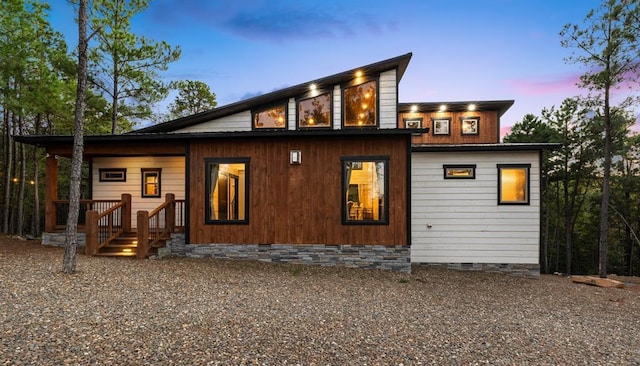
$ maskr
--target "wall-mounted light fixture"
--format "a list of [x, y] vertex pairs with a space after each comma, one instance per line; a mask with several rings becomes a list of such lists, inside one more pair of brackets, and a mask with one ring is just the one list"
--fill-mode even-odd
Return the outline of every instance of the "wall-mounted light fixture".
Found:
[[290, 164], [301, 164], [301, 151], [299, 150], [290, 150]]

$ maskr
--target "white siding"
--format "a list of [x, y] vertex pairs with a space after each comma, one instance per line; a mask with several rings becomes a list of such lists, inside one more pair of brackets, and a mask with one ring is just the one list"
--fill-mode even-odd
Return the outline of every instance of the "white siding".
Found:
[[296, 128], [296, 102], [294, 98], [290, 98], [288, 102], [288, 129], [291, 130], [295, 130]]
[[204, 132], [224, 132], [247, 131], [251, 131], [251, 111], [247, 110], [242, 112], [198, 124], [174, 131], [178, 133], [183, 132], [191, 133]]
[[339, 85], [335, 85], [333, 93], [333, 129], [341, 129], [341, 123], [342, 125], [341, 116], [341, 89]]
[[397, 110], [397, 88], [396, 69], [380, 73], [379, 84], [379, 107], [380, 129], [397, 128], [397, 119], [398, 115]]
[[[539, 264], [540, 181], [538, 152], [498, 152], [412, 152], [411, 205], [411, 261], [426, 263], [504, 263]], [[530, 175], [530, 205], [497, 205], [498, 187], [497, 164], [531, 164]], [[476, 179], [443, 179], [443, 164], [476, 164]]]
[[[173, 193], [177, 199], [185, 199], [185, 157], [162, 157], [146, 156], [144, 157], [113, 157], [95, 158], [93, 162], [92, 182], [93, 188], [93, 199], [120, 199], [122, 193], [128, 193], [132, 195], [132, 227], [137, 227], [136, 216], [137, 210], [144, 210], [151, 211], [164, 202], [166, 193]], [[161, 168], [161, 198], [141, 198], [141, 168]], [[99, 182], [99, 172], [100, 168], [126, 168], [126, 182]]]

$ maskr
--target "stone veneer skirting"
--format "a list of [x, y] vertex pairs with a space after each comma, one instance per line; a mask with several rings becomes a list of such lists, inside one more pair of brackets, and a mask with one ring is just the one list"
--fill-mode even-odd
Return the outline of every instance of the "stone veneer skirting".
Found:
[[437, 267], [458, 270], [490, 272], [497, 272], [519, 277], [534, 278], [540, 278], [540, 268], [539, 264], [506, 264], [484, 263], [414, 263], [412, 265], [428, 267]]
[[279, 263], [288, 263], [327, 266], [340, 266], [353, 268], [376, 269], [385, 269], [410, 273], [411, 267], [409, 246], [355, 245], [340, 245], [304, 244], [299, 245], [281, 244], [248, 245], [228, 244], [185, 244], [185, 253], [186, 257], [200, 258], [243, 259]]
[[[51, 246], [64, 247], [66, 243], [66, 232], [56, 232], [54, 233], [42, 233], [42, 244], [47, 246]], [[78, 232], [76, 238], [78, 247], [85, 247], [86, 242], [86, 238], [85, 233]]]

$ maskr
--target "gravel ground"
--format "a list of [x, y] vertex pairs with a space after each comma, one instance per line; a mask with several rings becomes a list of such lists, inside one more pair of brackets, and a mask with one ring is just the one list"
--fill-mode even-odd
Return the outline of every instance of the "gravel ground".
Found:
[[439, 269], [415, 269], [411, 275], [382, 271], [281, 265], [242, 261], [176, 259], [140, 260], [78, 256], [78, 274], [68, 276], [61, 273], [62, 249], [43, 247], [37, 242], [21, 242], [0, 237], [0, 365], [133, 365], [137, 364], [170, 365], [311, 365], [534, 364], [611, 364], [640, 365], [640, 292], [624, 289], [606, 289], [571, 283], [569, 279], [546, 275], [537, 280], [517, 278], [498, 274], [450, 271]]

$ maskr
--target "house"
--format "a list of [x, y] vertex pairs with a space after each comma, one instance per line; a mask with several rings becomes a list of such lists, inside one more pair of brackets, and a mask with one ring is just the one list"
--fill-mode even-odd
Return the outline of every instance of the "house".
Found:
[[[406, 54], [194, 115], [162, 123], [122, 135], [85, 136], [84, 160], [89, 164], [91, 200], [83, 201], [82, 220], [87, 255], [136, 255], [142, 259], [153, 253], [185, 255], [192, 257], [235, 258], [409, 271], [412, 264], [442, 265], [474, 269], [495, 270], [528, 275], [539, 273], [540, 181], [540, 156], [546, 144], [500, 144], [500, 117], [514, 101], [488, 101], [444, 103], [398, 103], [398, 85], [413, 55]], [[72, 136], [17, 136], [16, 141], [42, 146], [47, 152], [46, 226], [42, 241], [50, 246], [62, 243], [67, 201], [60, 200], [57, 188], [57, 159], [71, 157]]]

